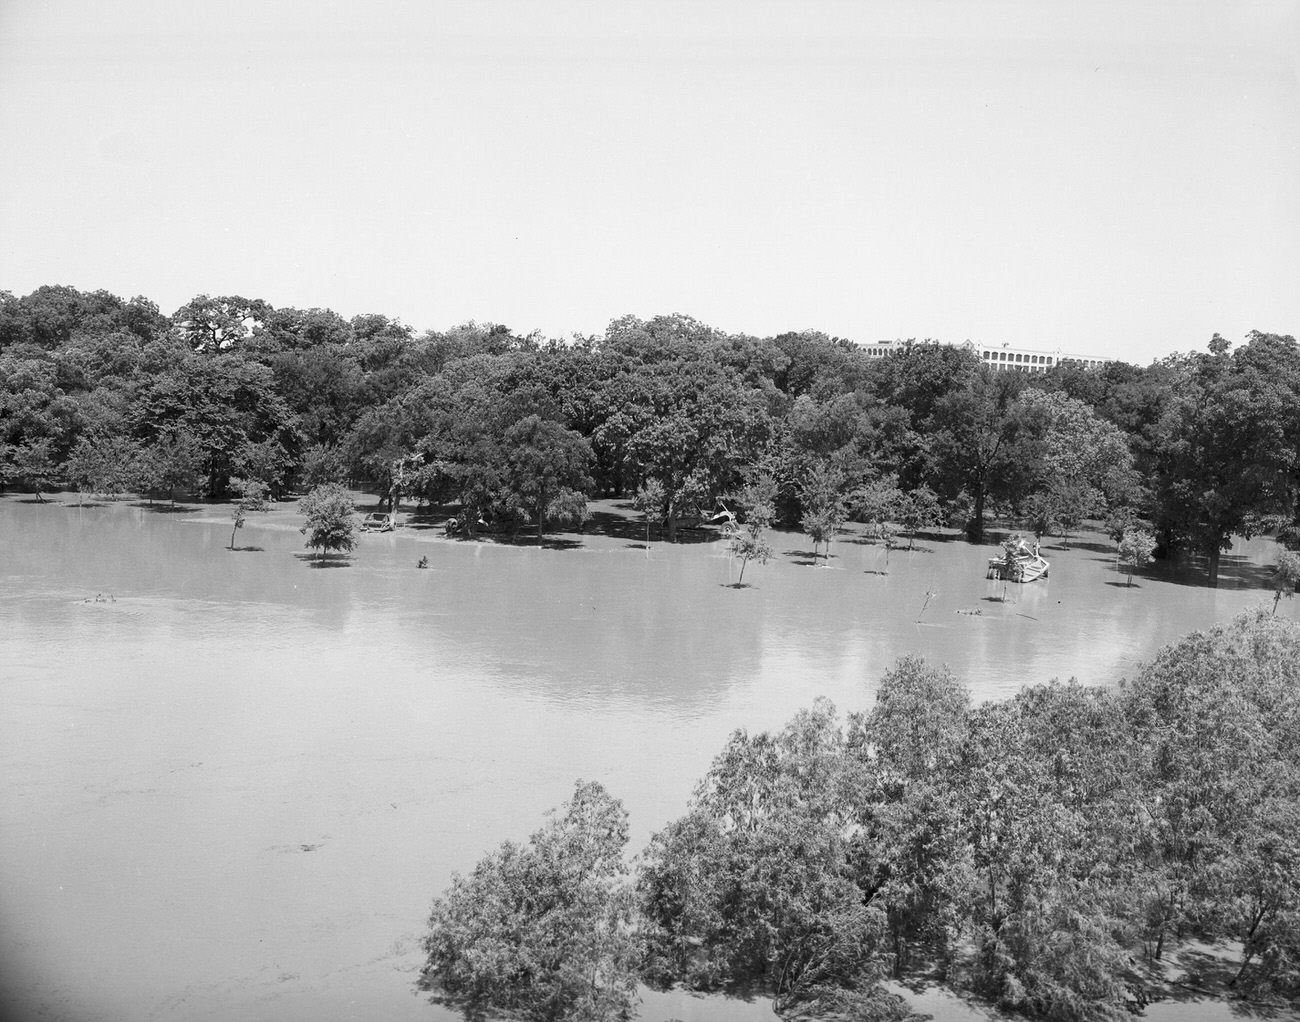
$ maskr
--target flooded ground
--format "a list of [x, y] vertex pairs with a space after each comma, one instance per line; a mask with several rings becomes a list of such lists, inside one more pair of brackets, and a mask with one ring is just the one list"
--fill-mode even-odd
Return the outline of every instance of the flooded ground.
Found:
[[[822, 694], [845, 710], [869, 707], [876, 682], [899, 655], [916, 652], [949, 664], [982, 701], [1055, 677], [1112, 685], [1169, 641], [1266, 601], [1271, 542], [1242, 543], [1225, 557], [1221, 588], [1205, 589], [1197, 572], [1160, 565], [1124, 587], [1110, 545], [1094, 534], [1045, 547], [1051, 578], [1022, 588], [984, 579], [991, 548], [935, 538], [893, 553], [853, 537], [833, 545], [830, 565], [814, 568], [803, 536], [777, 533], [775, 561], [746, 569], [747, 589], [727, 588], [739, 570], [717, 542], [642, 545], [636, 526], [532, 547], [442, 540], [432, 528], [366, 536], [345, 568], [305, 559], [291, 506], [249, 523], [229, 552], [230, 523], [222, 508], [47, 505], [0, 496], [0, 947], [5, 1001], [19, 1018], [93, 1020], [452, 1020], [412, 992], [428, 902], [503, 838], [525, 838], [582, 778], [600, 780], [631, 812], [634, 851], [675, 815], [731, 730], [774, 728]], [[768, 1005], [646, 995], [642, 1019], [770, 1019]], [[934, 993], [937, 1018], [984, 1017]], [[1189, 1019], [1192, 1005], [1164, 1006], [1151, 1017]], [[1201, 1004], [1197, 1018], [1229, 1018], [1225, 1007]]]

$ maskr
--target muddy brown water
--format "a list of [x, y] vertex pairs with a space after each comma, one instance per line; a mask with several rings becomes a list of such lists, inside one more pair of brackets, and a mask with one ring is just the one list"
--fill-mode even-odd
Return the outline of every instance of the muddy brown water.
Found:
[[[774, 729], [821, 694], [845, 711], [869, 707], [876, 681], [902, 653], [948, 663], [979, 700], [1006, 697], [1023, 684], [1058, 678], [1113, 685], [1167, 642], [1265, 602], [1271, 541], [1240, 543], [1225, 557], [1222, 587], [1206, 589], [1194, 570], [1159, 565], [1123, 587], [1110, 545], [1094, 533], [1044, 547], [1052, 575], [1027, 587], [986, 581], [989, 547], [927, 538], [910, 554], [849, 538], [833, 545], [830, 565], [813, 568], [802, 536], [777, 533], [775, 561], [746, 569], [747, 589], [727, 588], [739, 569], [717, 542], [643, 546], [631, 537], [581, 536], [552, 548], [444, 541], [429, 530], [365, 536], [347, 567], [318, 567], [305, 558], [290, 508], [241, 529], [233, 554], [222, 509], [33, 503], [13, 495], [0, 496], [0, 946], [4, 999], [14, 1018], [89, 1020], [453, 1020], [412, 991], [429, 900], [503, 838], [524, 839], [582, 778], [600, 780], [630, 811], [634, 850], [683, 809], [692, 788], [733, 728]], [[646, 993], [641, 1019], [768, 1020], [769, 1005]], [[1158, 1018], [1229, 1018], [1223, 1006], [1178, 1004], [1151, 1011]], [[984, 1017], [933, 991], [922, 1005], [944, 1019]]]

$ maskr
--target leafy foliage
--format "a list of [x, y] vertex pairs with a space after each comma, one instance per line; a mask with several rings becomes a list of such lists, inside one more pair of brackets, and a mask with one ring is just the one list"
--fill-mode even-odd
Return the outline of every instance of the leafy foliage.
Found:
[[1275, 580], [1274, 584], [1275, 592], [1273, 611], [1275, 615], [1279, 601], [1284, 596], [1289, 599], [1293, 597], [1297, 588], [1300, 584], [1300, 554], [1293, 551], [1285, 550], [1279, 553], [1274, 572]]
[[580, 783], [559, 812], [523, 845], [508, 842], [479, 862], [469, 876], [454, 875], [449, 889], [434, 902], [424, 946], [427, 958], [419, 985], [437, 999], [471, 1014], [486, 1012], [540, 1022], [563, 1019], [573, 1022], [597, 1022], [627, 1015], [635, 1004], [639, 948], [632, 928], [623, 854], [628, 838], [627, 817], [621, 805], [596, 782]]
[[348, 491], [336, 483], [327, 483], [316, 487], [300, 501], [300, 509], [306, 518], [306, 523], [300, 530], [307, 538], [306, 545], [313, 550], [349, 552], [357, 545], [357, 527], [354, 516], [354, 502]]
[[735, 586], [742, 587], [745, 568], [752, 559], [764, 565], [772, 555], [772, 548], [766, 537], [766, 532], [775, 515], [776, 484], [770, 475], [760, 474], [738, 493], [736, 499], [744, 510], [745, 522], [741, 526], [732, 515], [724, 530], [731, 554], [741, 560], [741, 569]]
[[648, 928], [651, 970], [663, 982], [679, 981], [700, 989], [755, 986], [771, 991], [777, 1013], [806, 1012], [815, 1015], [820, 1007], [852, 1002], [862, 1018], [902, 1018], [908, 1013], [878, 986], [883, 973], [883, 914], [866, 900], [849, 867], [851, 828], [849, 762], [843, 754], [843, 735], [830, 704], [820, 700], [814, 708], [799, 715], [777, 735], [736, 732], [699, 786], [686, 816], [655, 836], [643, 859], [638, 887]]
[[1132, 585], [1133, 572], [1142, 567], [1149, 561], [1156, 546], [1155, 537], [1145, 530], [1129, 529], [1123, 533], [1118, 545], [1119, 563], [1128, 565], [1128, 585]]
[[276, 308], [258, 297], [200, 294], [166, 317], [148, 300], [45, 286], [24, 297], [0, 294], [0, 477], [41, 492], [66, 481], [89, 491], [226, 497], [232, 478], [258, 478], [278, 500], [295, 488], [336, 481], [376, 492], [393, 512], [404, 499], [454, 504], [462, 532], [581, 526], [587, 496], [638, 494], [670, 540], [760, 470], [776, 481], [775, 519], [809, 528], [818, 556], [837, 532], [843, 506], [885, 535], [934, 527], [937, 501], [949, 520], [978, 537], [990, 510], [1066, 536], [1081, 520], [1120, 511], [1151, 522], [1163, 553], [1204, 555], [1213, 584], [1221, 552], [1234, 534], [1300, 532], [1300, 352], [1289, 336], [1253, 332], [1238, 349], [1217, 337], [1206, 354], [1171, 356], [1147, 368], [1111, 363], [1093, 371], [1063, 364], [1044, 374], [990, 373], [969, 350], [913, 340], [885, 358], [870, 359], [852, 342], [810, 331], [765, 338], [731, 335], [683, 315], [616, 318], [602, 335], [551, 341], [491, 322], [420, 333], [380, 314], [344, 319], [327, 309]]
[[250, 512], [259, 512], [264, 513], [270, 510], [270, 503], [267, 498], [267, 485], [258, 480], [248, 479], [238, 479], [233, 481], [237, 494], [237, 498], [232, 511], [232, 533], [229, 547], [233, 552], [236, 532], [243, 527]]

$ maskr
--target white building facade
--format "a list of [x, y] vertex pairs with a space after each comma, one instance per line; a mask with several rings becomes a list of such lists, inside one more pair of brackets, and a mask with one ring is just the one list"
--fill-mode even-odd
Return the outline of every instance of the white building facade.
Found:
[[1099, 367], [1111, 360], [1047, 349], [1035, 349], [1004, 344], [998, 346], [978, 345], [970, 341], [956, 343], [932, 341], [910, 342], [899, 340], [887, 340], [867, 343], [861, 346], [869, 357], [884, 357], [892, 352], [904, 349], [909, 343], [936, 344], [942, 343], [972, 351], [983, 362], [996, 371], [1015, 371], [1041, 374], [1056, 365], [1071, 363], [1090, 369]]

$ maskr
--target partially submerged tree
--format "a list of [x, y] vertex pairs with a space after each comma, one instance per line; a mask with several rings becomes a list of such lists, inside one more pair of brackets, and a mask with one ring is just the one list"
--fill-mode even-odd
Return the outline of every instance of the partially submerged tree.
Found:
[[0, 467], [5, 482], [20, 481], [31, 487], [39, 503], [46, 503], [41, 491], [48, 491], [59, 478], [59, 470], [52, 455], [52, 441], [48, 438], [40, 438], [9, 446], [3, 452], [3, 462]]
[[649, 544], [651, 522], [659, 519], [666, 497], [664, 487], [658, 479], [648, 478], [638, 490], [633, 501], [635, 508], [642, 513], [646, 531], [646, 543]]
[[257, 479], [232, 479], [232, 485], [236, 492], [236, 500], [232, 510], [233, 525], [229, 550], [234, 551], [234, 544], [237, 531], [244, 526], [247, 516], [251, 511], [265, 513], [270, 510], [270, 503], [266, 497], [267, 488], [266, 484]]
[[1300, 486], [1300, 416], [1295, 415], [1300, 399], [1300, 349], [1293, 338], [1252, 332], [1248, 345], [1229, 353], [1229, 342], [1215, 334], [1208, 354], [1195, 356], [1184, 384], [1159, 423], [1152, 476], [1154, 520], [1161, 532], [1206, 556], [1210, 587], [1217, 586], [1222, 551], [1229, 549], [1235, 536], [1253, 537], [1278, 517], [1294, 517]]
[[306, 518], [306, 523], [299, 531], [307, 536], [306, 546], [314, 550], [349, 552], [357, 545], [357, 527], [353, 516], [355, 503], [346, 489], [337, 483], [326, 483], [315, 488], [300, 502], [300, 509]]
[[919, 532], [941, 526], [944, 519], [944, 513], [937, 496], [929, 487], [921, 486], [914, 490], [902, 494], [896, 508], [896, 513], [899, 523], [908, 534], [908, 550], [914, 549], [915, 538]]
[[1144, 529], [1129, 529], [1124, 532], [1119, 544], [1119, 562], [1128, 566], [1128, 584], [1131, 588], [1134, 572], [1142, 567], [1149, 561], [1156, 546], [1156, 538]]
[[742, 587], [745, 568], [751, 559], [765, 565], [773, 551], [766, 537], [766, 531], [775, 516], [776, 483], [770, 476], [761, 475], [745, 486], [736, 498], [744, 510], [745, 520], [743, 525], [731, 517], [725, 530], [731, 554], [741, 559], [741, 569], [735, 587]]
[[451, 887], [434, 902], [424, 943], [426, 961], [418, 985], [438, 1000], [477, 1018], [484, 1014], [540, 1022], [593, 1022], [628, 1017], [636, 1002], [638, 943], [632, 929], [623, 855], [628, 839], [627, 812], [596, 782], [578, 782], [571, 800], [524, 844], [506, 842], [479, 862], [468, 876], [453, 874]]
[[820, 547], [825, 546], [825, 558], [829, 561], [829, 545], [849, 516], [843, 493], [846, 480], [843, 471], [827, 463], [820, 463], [813, 466], [806, 474], [799, 487], [799, 496], [803, 511], [801, 522], [804, 531], [813, 541], [813, 556], [815, 562]]
[[852, 518], [867, 525], [874, 536], [881, 539], [891, 532], [889, 523], [898, 517], [898, 512], [905, 498], [895, 476], [890, 475], [870, 480], [854, 489], [849, 498], [849, 507]]
[[82, 436], [78, 440], [65, 464], [65, 474], [78, 491], [80, 500], [87, 493], [112, 497], [128, 493], [139, 476], [138, 465], [141, 455], [141, 447], [129, 438], [121, 436]]
[[1163, 650], [1124, 691], [1123, 706], [1130, 731], [1127, 747], [1135, 760], [1130, 775], [1142, 794], [1142, 840], [1134, 849], [1151, 863], [1140, 894], [1146, 910], [1147, 938], [1159, 952], [1168, 941], [1190, 929], [1242, 941], [1241, 984], [1273, 982], [1300, 994], [1300, 983], [1286, 949], [1300, 947], [1300, 887], [1296, 881], [1300, 850], [1295, 845], [1294, 810], [1300, 798], [1300, 628], [1259, 608], [1205, 632], [1194, 633]]
[[777, 1014], [886, 1020], [909, 1015], [901, 1001], [881, 988], [886, 959], [883, 913], [857, 884], [848, 856], [853, 830], [843, 737], [832, 705], [822, 699], [776, 734], [736, 731], [697, 789], [687, 814], [654, 837], [643, 859], [638, 888], [646, 921], [651, 978], [662, 983], [681, 982], [691, 989], [748, 988], [769, 992]]
[[1286, 550], [1280, 552], [1274, 568], [1274, 577], [1275, 595], [1272, 613], [1276, 614], [1278, 604], [1284, 596], [1289, 599], [1293, 597], [1297, 587], [1300, 583], [1300, 553]]
[[975, 880], [965, 829], [964, 807], [951, 795], [958, 784], [961, 756], [968, 732], [969, 692], [946, 668], [933, 668], [919, 657], [903, 657], [881, 681], [870, 714], [851, 716], [848, 740], [849, 754], [862, 764], [870, 781], [861, 800], [861, 829], [851, 856], [863, 890], [875, 892], [873, 900], [885, 908], [895, 977], [904, 977], [914, 960], [928, 960], [945, 969], [953, 960]]
[[505, 458], [504, 477], [511, 503], [534, 521], [538, 541], [542, 539], [547, 525], [580, 526], [588, 517], [586, 493], [593, 484], [588, 472], [592, 458], [590, 444], [578, 434], [555, 421], [530, 414], [508, 428], [504, 436]]
[[138, 486], [151, 496], [155, 493], [165, 495], [174, 507], [177, 491], [192, 492], [197, 486], [203, 456], [199, 442], [192, 433], [181, 426], [161, 431], [143, 450], [138, 463]]

